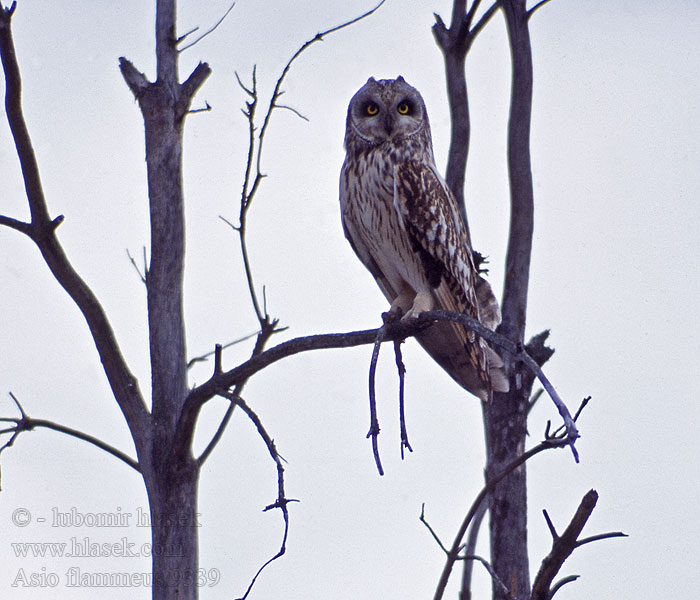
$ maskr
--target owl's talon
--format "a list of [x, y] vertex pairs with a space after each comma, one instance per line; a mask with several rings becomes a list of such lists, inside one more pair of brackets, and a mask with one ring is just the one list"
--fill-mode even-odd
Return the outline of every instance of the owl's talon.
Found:
[[396, 310], [392, 309], [389, 311], [381, 313], [382, 320], [385, 325], [388, 324], [393, 323], [401, 319], [403, 311], [398, 306]]

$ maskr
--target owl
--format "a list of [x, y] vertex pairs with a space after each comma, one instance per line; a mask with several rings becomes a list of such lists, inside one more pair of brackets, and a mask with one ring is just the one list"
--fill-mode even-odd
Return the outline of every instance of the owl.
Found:
[[[493, 330], [500, 321], [500, 309], [489, 285], [479, 274], [475, 266], [467, 233], [456, 200], [435, 166], [429, 122], [422, 95], [400, 76], [396, 79], [370, 80], [351, 98], [347, 115], [345, 138], [346, 157], [340, 175], [340, 204], [344, 232], [358, 258], [370, 272], [391, 305], [390, 311], [407, 319], [417, 318], [424, 311], [442, 309], [467, 314]], [[437, 322], [415, 337], [438, 364], [461, 386], [484, 401], [488, 401], [494, 392], [509, 391], [501, 357], [484, 340], [462, 325], [450, 322]]]

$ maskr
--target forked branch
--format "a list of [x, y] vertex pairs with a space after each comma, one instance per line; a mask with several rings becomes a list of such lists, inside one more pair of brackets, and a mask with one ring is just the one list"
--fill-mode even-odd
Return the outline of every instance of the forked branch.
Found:
[[[7, 9], [0, 3], [0, 55], [4, 71], [6, 92], [5, 97], [6, 114], [21, 166], [23, 180], [31, 217], [28, 224], [6, 216], [0, 216], [0, 224], [21, 232], [31, 238], [37, 246], [51, 272], [78, 307], [86, 320], [113, 393], [132, 432], [144, 432], [148, 413], [136, 380], [129, 370], [118, 345], [109, 321], [94, 293], [73, 268], [56, 236], [56, 229], [63, 220], [62, 216], [51, 219], [43, 191], [39, 169], [27, 125], [24, 118], [21, 97], [21, 77], [11, 31], [11, 20], [15, 7], [15, 2]], [[146, 441], [135, 436], [135, 444], [139, 450]]]
[[590, 542], [617, 537], [627, 537], [623, 532], [611, 532], [580, 539], [579, 536], [595, 507], [599, 496], [595, 490], [590, 490], [584, 496], [575, 514], [563, 534], [558, 535], [554, 526], [546, 511], [542, 511], [553, 539], [551, 551], [543, 560], [532, 588], [531, 600], [550, 600], [556, 591], [565, 583], [572, 581], [575, 577], [568, 577], [552, 586], [553, 581], [566, 560], [576, 548]]
[[[265, 176], [262, 170], [262, 154], [266, 133], [274, 110], [278, 108], [290, 110], [302, 118], [306, 118], [293, 108], [277, 103], [278, 98], [283, 94], [282, 85], [294, 61], [311, 45], [328, 35], [351, 25], [371, 15], [386, 1], [382, 0], [375, 8], [349, 21], [319, 33], [299, 47], [286, 64], [278, 78], [260, 128], [256, 125], [256, 112], [259, 101], [255, 66], [252, 75], [252, 82], [250, 86], [245, 85], [236, 73], [236, 77], [239, 85], [249, 98], [242, 111], [248, 123], [248, 150], [239, 206], [238, 225], [221, 217], [238, 235], [248, 289], [255, 314], [260, 326], [260, 330], [252, 353], [251, 360], [262, 353], [271, 336], [284, 330], [278, 327], [278, 320], [270, 317], [267, 310], [264, 286], [262, 303], [259, 299], [248, 251], [246, 238], [248, 213], [261, 183]], [[197, 414], [202, 403], [213, 396], [209, 396], [200, 403], [191, 403], [185, 406], [178, 424], [180, 449], [188, 448], [191, 441]], [[198, 461], [200, 465], [207, 459], [222, 436], [229, 422], [236, 404], [231, 402], [215, 434]], [[239, 396], [248, 378], [245, 377], [228, 386], [216, 389], [225, 392], [235, 385], [234, 395]], [[215, 376], [222, 375], [216, 369]]]

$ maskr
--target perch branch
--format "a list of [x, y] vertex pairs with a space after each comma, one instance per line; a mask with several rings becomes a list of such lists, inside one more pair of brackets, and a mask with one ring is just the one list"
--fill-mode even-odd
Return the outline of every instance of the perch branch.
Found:
[[565, 424], [567, 443], [570, 447], [578, 463], [578, 454], [574, 445], [576, 440], [579, 436], [575, 421], [572, 417], [566, 405], [534, 359], [525, 351], [522, 345], [514, 342], [502, 335], [492, 331], [483, 325], [477, 320], [466, 315], [440, 310], [426, 312], [421, 314], [421, 319], [446, 320], [461, 323], [489, 342], [508, 352], [514, 359], [523, 363], [531, 373], [538, 378], [554, 403]]
[[[297, 112], [289, 107], [283, 107], [275, 103], [282, 93], [281, 86], [294, 61], [312, 44], [327, 35], [344, 28], [370, 15], [378, 9], [385, 0], [382, 0], [375, 8], [352, 20], [318, 34], [300, 47], [286, 64], [276, 83], [263, 123], [256, 138], [256, 126], [255, 115], [258, 102], [256, 71], [254, 66], [251, 87], [246, 87], [236, 72], [236, 78], [240, 86], [250, 98], [246, 103], [246, 108], [242, 111], [248, 122], [249, 129], [247, 158], [240, 200], [239, 224], [235, 225], [223, 217], [220, 217], [238, 234], [248, 288], [255, 313], [260, 325], [260, 331], [250, 360], [252, 360], [262, 353], [267, 342], [273, 334], [284, 329], [277, 328], [278, 320], [270, 318], [267, 312], [266, 300], [263, 286], [263, 304], [261, 308], [258, 298], [247, 248], [246, 237], [247, 214], [264, 175], [261, 170], [261, 161], [263, 144], [272, 113], [275, 108], [285, 108]], [[178, 426], [181, 449], [189, 447], [194, 431], [194, 425], [201, 405], [211, 397], [201, 397], [193, 402], [191, 393], [181, 413]], [[221, 438], [229, 422], [236, 404], [231, 402], [214, 436], [198, 460], [200, 466], [205, 461]], [[234, 395], [239, 396], [250, 374], [226, 386], [213, 386], [211, 392], [225, 391], [235, 385]], [[215, 370], [214, 378], [219, 377], [223, 374]]]
[[[376, 343], [378, 333], [381, 328], [360, 331], [314, 335], [296, 338], [281, 343], [267, 350], [254, 352], [250, 359], [234, 368], [224, 372], [215, 372], [207, 381], [191, 390], [188, 395], [181, 418], [182, 425], [194, 418], [204, 403], [221, 392], [248, 380], [252, 376], [273, 363], [296, 354], [315, 350], [345, 348]], [[534, 360], [521, 348], [466, 316], [446, 311], [431, 311], [423, 314], [410, 324], [400, 320], [381, 326], [386, 328], [383, 334], [384, 341], [404, 340], [421, 332], [436, 320], [452, 320], [464, 324], [489, 341], [498, 345], [502, 342], [505, 348], [546, 380], [541, 370]], [[574, 421], [569, 415], [565, 433], [561, 436], [551, 436], [550, 443], [559, 446], [573, 444], [578, 434]], [[559, 398], [562, 406], [561, 411], [568, 415], [568, 410]], [[547, 384], [557, 399], [556, 393], [547, 379]]]

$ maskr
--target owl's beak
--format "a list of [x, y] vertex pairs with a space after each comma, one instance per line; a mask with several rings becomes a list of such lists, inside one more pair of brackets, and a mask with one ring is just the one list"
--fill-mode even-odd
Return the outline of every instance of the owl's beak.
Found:
[[390, 113], [385, 116], [384, 123], [384, 127], [387, 134], [388, 135], [390, 135], [393, 129], [394, 121], [393, 117]]

